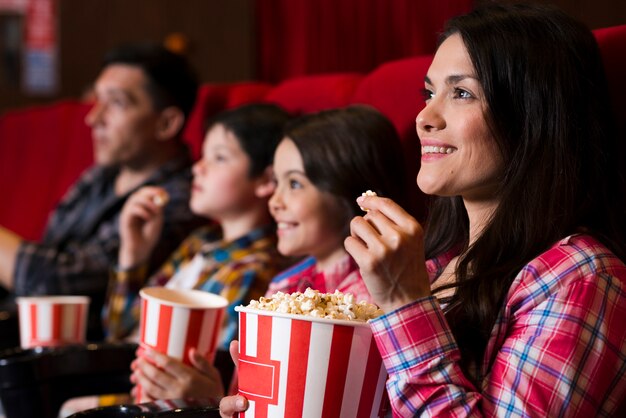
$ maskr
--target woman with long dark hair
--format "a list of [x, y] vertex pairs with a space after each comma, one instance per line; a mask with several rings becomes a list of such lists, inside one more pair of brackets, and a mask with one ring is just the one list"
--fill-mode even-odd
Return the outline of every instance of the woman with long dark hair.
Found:
[[372, 297], [388, 313], [371, 324], [390, 376], [387, 386], [395, 416], [610, 416], [626, 395], [626, 324], [623, 320], [626, 305], [624, 181], [602, 62], [594, 37], [588, 29], [556, 9], [539, 6], [489, 6], [450, 20], [425, 81], [426, 108], [415, 119], [423, 153], [417, 183], [426, 194], [436, 195], [425, 230], [393, 201], [375, 197], [358, 198], [359, 204], [370, 210], [365, 216], [355, 218], [345, 247], [358, 263]]

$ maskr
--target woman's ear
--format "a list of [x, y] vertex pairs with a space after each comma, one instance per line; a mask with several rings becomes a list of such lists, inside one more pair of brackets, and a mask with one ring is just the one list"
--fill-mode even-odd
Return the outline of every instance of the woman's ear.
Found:
[[171, 106], [161, 110], [157, 124], [156, 135], [158, 140], [165, 141], [175, 138], [181, 130], [185, 121], [185, 117], [181, 109]]
[[259, 198], [268, 198], [274, 193], [276, 186], [274, 179], [273, 169], [270, 164], [256, 180], [255, 195]]

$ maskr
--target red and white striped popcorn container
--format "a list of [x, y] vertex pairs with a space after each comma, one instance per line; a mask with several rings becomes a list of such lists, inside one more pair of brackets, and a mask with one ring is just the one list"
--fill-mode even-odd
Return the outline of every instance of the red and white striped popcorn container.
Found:
[[346, 418], [383, 417], [386, 407], [385, 384], [387, 373], [368, 324], [364, 322], [328, 319], [258, 310], [244, 307], [235, 307], [239, 314], [239, 393], [249, 400], [248, 411], [239, 414], [239, 418], [262, 418], [303, 417], [310, 418], [333, 417]]
[[18, 307], [20, 339], [21, 348], [28, 348], [44, 346], [59, 346], [71, 344], [81, 344], [86, 342], [87, 317], [90, 298], [86, 296], [38, 296], [34, 297], [20, 297], [16, 299]]
[[[188, 354], [190, 349], [194, 348], [212, 364], [218, 344], [226, 307], [228, 303], [227, 299], [215, 294], [197, 290], [173, 289], [162, 287], [149, 287], [140, 290], [141, 304], [140, 327], [140, 348], [149, 347], [159, 352], [182, 361], [187, 365], [191, 364]], [[136, 396], [138, 403], [147, 400], [142, 397], [141, 387], [137, 386]]]

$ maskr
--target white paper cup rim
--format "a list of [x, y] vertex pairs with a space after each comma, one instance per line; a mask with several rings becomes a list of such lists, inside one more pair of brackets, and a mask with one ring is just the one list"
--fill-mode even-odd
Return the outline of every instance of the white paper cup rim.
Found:
[[307, 315], [292, 314], [266, 310], [257, 309], [241, 306], [234, 307], [235, 311], [240, 312], [269, 316], [314, 322], [317, 322], [332, 325], [339, 325], [355, 327], [369, 327], [369, 321], [365, 322], [358, 320], [347, 320], [323, 318], [315, 317]]
[[60, 295], [52, 295], [50, 296], [39, 296], [17, 297], [16, 300], [17, 304], [24, 303], [38, 303], [61, 304], [86, 304], [90, 303], [90, 297], [86, 296]]
[[162, 287], [148, 287], [140, 290], [140, 296], [145, 299], [156, 301], [167, 306], [182, 307], [193, 309], [206, 309], [210, 308], [219, 309], [228, 306], [228, 300], [221, 296], [209, 292], [197, 290], [185, 289], [173, 289]]

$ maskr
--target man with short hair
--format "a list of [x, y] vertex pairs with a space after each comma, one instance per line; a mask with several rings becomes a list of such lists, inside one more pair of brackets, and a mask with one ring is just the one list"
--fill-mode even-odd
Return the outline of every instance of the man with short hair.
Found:
[[92, 130], [95, 165], [86, 171], [65, 196], [50, 217], [43, 239], [38, 243], [27, 241], [0, 226], [0, 283], [17, 295], [78, 294], [91, 296], [89, 339], [101, 339], [99, 315], [106, 292], [109, 270], [115, 263], [119, 246], [118, 220], [122, 206], [132, 192], [145, 185], [156, 185], [164, 188], [170, 197], [165, 207], [164, 224], [159, 242], [151, 257], [149, 269], [156, 269], [189, 233], [202, 222], [189, 211], [191, 157], [181, 138], [182, 131], [196, 98], [197, 82], [185, 59], [156, 45], [129, 45], [113, 51], [107, 55], [94, 87], [95, 103], [85, 119]]

